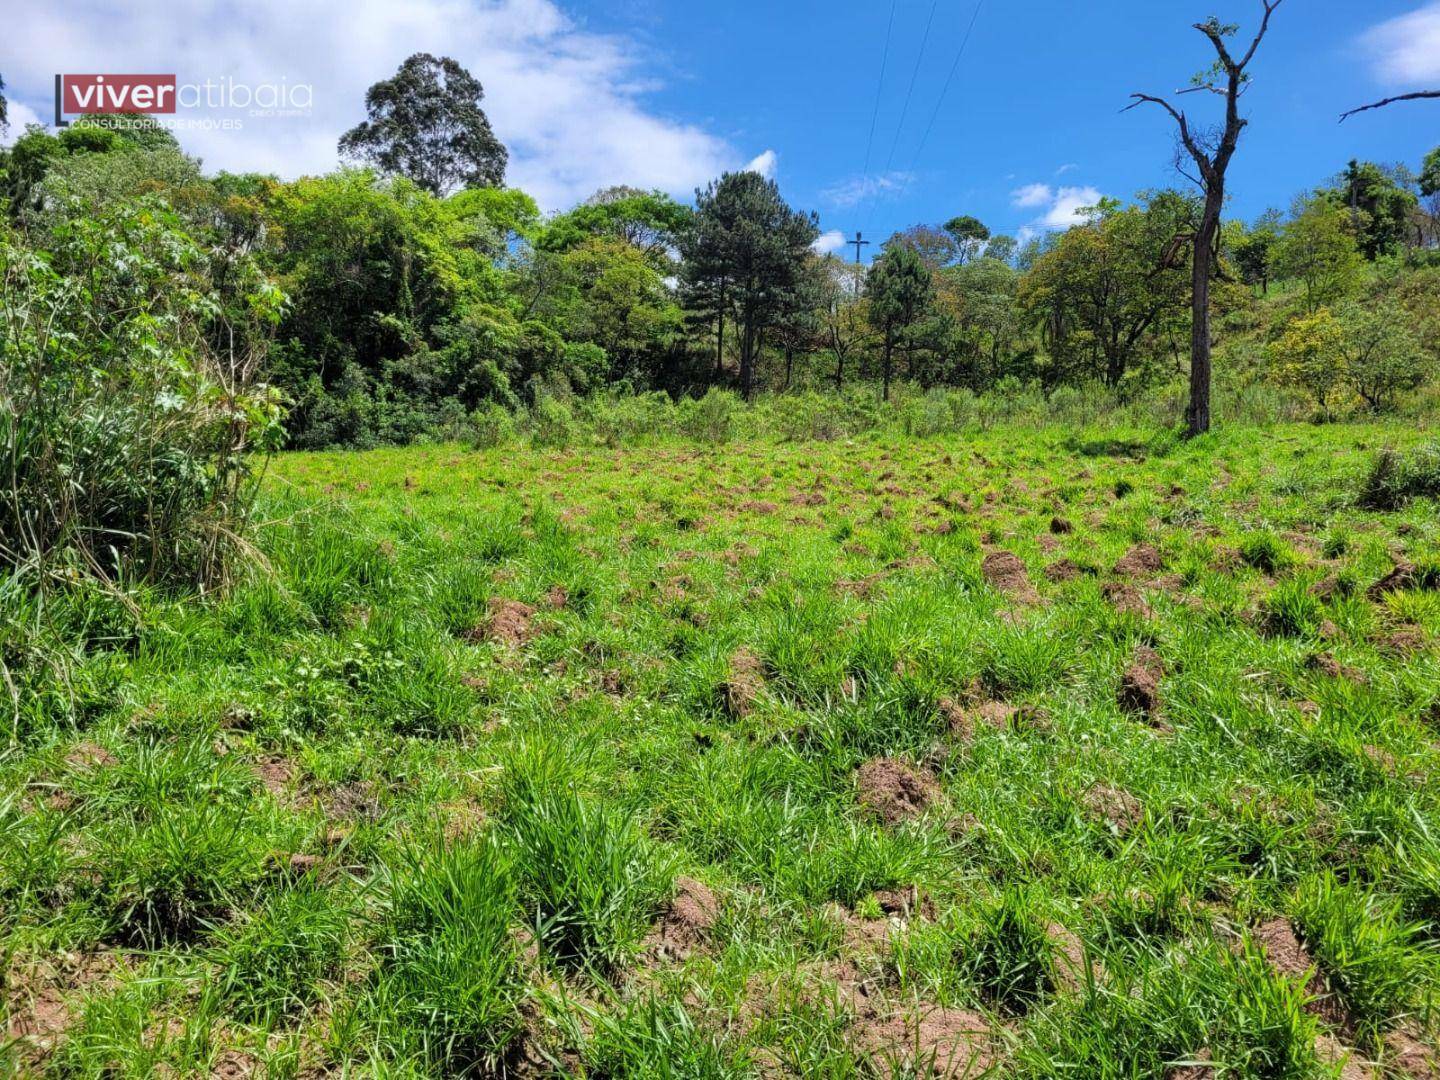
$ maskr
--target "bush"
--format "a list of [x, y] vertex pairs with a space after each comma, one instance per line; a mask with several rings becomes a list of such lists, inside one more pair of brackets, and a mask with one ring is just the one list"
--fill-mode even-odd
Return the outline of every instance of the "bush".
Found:
[[980, 923], [959, 951], [960, 967], [986, 998], [1008, 1015], [1022, 1015], [1054, 987], [1051, 947], [1044, 922], [1038, 916], [1033, 897], [1018, 887], [1009, 887], [980, 914]]
[[1338, 992], [1361, 1034], [1374, 1038], [1404, 1016], [1432, 976], [1429, 958], [1419, 946], [1417, 926], [1403, 922], [1397, 901], [1377, 896], [1358, 883], [1340, 884], [1331, 871], [1302, 882], [1298, 893], [1296, 914], [1308, 945], [1333, 989]]
[[576, 426], [571, 408], [564, 402], [547, 394], [543, 394], [536, 399], [533, 417], [534, 428], [533, 439], [536, 446], [563, 449], [568, 447], [574, 439]]
[[471, 415], [472, 445], [477, 450], [498, 448], [514, 440], [516, 432], [515, 422], [509, 410], [492, 400]]
[[259, 909], [217, 929], [215, 934], [220, 974], [219, 993], [245, 1020], [267, 1025], [282, 1017], [298, 1013], [319, 997], [321, 980], [337, 976], [345, 958], [347, 915], [343, 902], [308, 878], [271, 896]]
[[734, 426], [734, 416], [740, 401], [733, 393], [712, 387], [701, 399], [686, 399], [679, 407], [679, 426], [687, 437], [699, 442], [714, 444], [724, 443], [732, 437]]
[[1377, 454], [1361, 485], [1359, 500], [1361, 506], [1368, 509], [1388, 511], [1397, 509], [1413, 498], [1440, 498], [1440, 443], [1432, 443], [1404, 455], [1388, 447]]
[[95, 574], [112, 579], [178, 580], [209, 588], [221, 583], [242, 535], [256, 477], [252, 450], [277, 445], [282, 415], [277, 396], [256, 380], [283, 297], [246, 261], [226, 265], [227, 294], [217, 290], [218, 269], [161, 203], [144, 202], [56, 226], [48, 253], [14, 232], [0, 235], [0, 303], [5, 329], [0, 342], [0, 452], [10, 466], [0, 484], [0, 564], [36, 568], [42, 581], [60, 574]]

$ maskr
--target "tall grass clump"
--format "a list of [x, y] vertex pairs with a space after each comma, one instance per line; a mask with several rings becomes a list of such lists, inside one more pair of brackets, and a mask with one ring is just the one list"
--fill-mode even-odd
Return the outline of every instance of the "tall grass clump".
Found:
[[631, 816], [617, 808], [576, 792], [571, 771], [576, 763], [535, 757], [517, 763], [507, 781], [506, 812], [520, 893], [538, 943], [549, 957], [566, 967], [591, 969], [603, 975], [612, 973], [632, 957], [668, 894], [673, 876], [673, 864]]
[[186, 234], [164, 204], [147, 201], [63, 221], [40, 241], [10, 230], [0, 237], [0, 572], [31, 574], [37, 583], [88, 575], [114, 582], [179, 580], [205, 589], [222, 584], [241, 539], [257, 476], [252, 451], [279, 440], [281, 415], [277, 396], [257, 380], [271, 330], [284, 299], [245, 259], [220, 262]]
[[1407, 453], [1402, 453], [1390, 448], [1382, 449], [1374, 458], [1361, 484], [1359, 503], [1363, 508], [1384, 511], [1396, 510], [1412, 499], [1425, 497], [1440, 498], [1440, 443], [1433, 442]]
[[407, 1056], [412, 1055], [434, 1064], [446, 1075], [463, 1075], [495, 1069], [519, 1033], [522, 983], [516, 944], [509, 930], [515, 895], [510, 859], [491, 837], [421, 845], [407, 851], [394, 871], [382, 964], [376, 975], [373, 999], [382, 1033]]

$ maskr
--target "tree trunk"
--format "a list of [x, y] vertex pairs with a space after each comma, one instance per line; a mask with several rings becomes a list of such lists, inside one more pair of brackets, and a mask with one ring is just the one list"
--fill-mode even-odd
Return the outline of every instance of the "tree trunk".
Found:
[[717, 334], [716, 361], [714, 378], [718, 382], [723, 380], [724, 372], [723, 352], [724, 346], [725, 311], [725, 290], [723, 280], [719, 287], [717, 307]]
[[890, 396], [891, 369], [893, 340], [891, 334], [887, 331], [884, 342], [882, 373], [882, 382], [883, 388], [882, 399], [888, 403]]
[[742, 394], [745, 400], [750, 402], [753, 398], [755, 333], [752, 320], [747, 319], [741, 334], [741, 378]]
[[1187, 434], [1192, 437], [1207, 433], [1211, 425], [1211, 345], [1210, 292], [1215, 240], [1218, 232], [1224, 197], [1224, 180], [1218, 178], [1207, 189], [1201, 223], [1195, 238], [1192, 266], [1192, 308], [1190, 398], [1187, 414]]

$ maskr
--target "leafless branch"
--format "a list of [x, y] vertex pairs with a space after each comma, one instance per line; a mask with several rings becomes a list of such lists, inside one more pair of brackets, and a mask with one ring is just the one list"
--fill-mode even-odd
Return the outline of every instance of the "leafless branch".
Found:
[[1239, 65], [1242, 69], [1247, 66], [1253, 58], [1268, 29], [1271, 17], [1284, 0], [1262, 0], [1265, 10], [1261, 24], [1244, 58]]
[[1399, 102], [1423, 99], [1433, 99], [1440, 98], [1440, 90], [1435, 91], [1421, 91], [1394, 96], [1347, 111], [1341, 115], [1340, 119], [1342, 123], [1351, 116], [1361, 112], [1377, 109]]

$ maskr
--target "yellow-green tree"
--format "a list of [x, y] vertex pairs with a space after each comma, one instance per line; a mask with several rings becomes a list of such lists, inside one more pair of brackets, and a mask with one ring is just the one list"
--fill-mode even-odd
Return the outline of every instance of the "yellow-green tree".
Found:
[[1329, 309], [1323, 307], [1311, 314], [1298, 316], [1290, 322], [1280, 337], [1271, 344], [1269, 351], [1275, 377], [1282, 383], [1299, 387], [1311, 395], [1327, 420], [1331, 417], [1333, 403], [1347, 382], [1344, 358], [1344, 328]]

